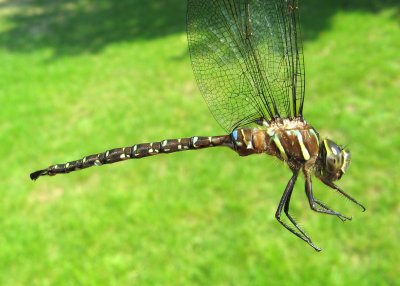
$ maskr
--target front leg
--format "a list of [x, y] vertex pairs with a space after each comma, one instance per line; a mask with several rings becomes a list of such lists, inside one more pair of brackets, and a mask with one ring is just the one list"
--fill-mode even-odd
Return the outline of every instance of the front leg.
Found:
[[337, 191], [345, 197], [362, 208], [363, 212], [367, 209], [360, 203], [353, 198], [342, 190], [332, 182], [327, 181], [322, 179], [321, 181], [326, 185], [333, 189]]

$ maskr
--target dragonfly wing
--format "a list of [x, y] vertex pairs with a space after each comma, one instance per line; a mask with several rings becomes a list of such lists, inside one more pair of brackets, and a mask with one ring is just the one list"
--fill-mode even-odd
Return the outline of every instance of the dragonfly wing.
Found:
[[218, 0], [208, 1], [188, 0], [187, 23], [187, 29], [189, 48], [193, 70], [200, 90], [213, 115], [223, 128], [229, 131], [238, 127], [244, 126], [261, 118], [270, 119], [277, 117], [287, 117], [301, 115], [304, 92], [304, 68], [297, 6], [294, 0]]

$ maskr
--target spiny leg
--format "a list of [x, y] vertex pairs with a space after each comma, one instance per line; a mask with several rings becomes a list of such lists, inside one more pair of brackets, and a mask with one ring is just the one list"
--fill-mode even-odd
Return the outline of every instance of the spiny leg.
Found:
[[288, 195], [287, 199], [284, 205], [284, 212], [288, 218], [296, 228], [302, 235], [306, 237], [310, 240], [311, 240], [309, 236], [300, 228], [295, 220], [289, 213], [290, 202], [291, 196], [293, 192], [291, 191]]
[[[332, 210], [332, 209], [322, 202], [314, 198], [315, 203], [319, 205], [321, 207], [329, 211], [336, 212]], [[344, 221], [349, 220], [353, 219], [351, 217], [347, 218], [344, 216], [337, 216], [341, 221], [346, 222]]]
[[[287, 185], [280, 201], [278, 207], [276, 211], [275, 217], [278, 221], [280, 223], [287, 229], [295, 235], [301, 239], [306, 242], [313, 248], [317, 251], [320, 251], [321, 249], [317, 247], [312, 243], [311, 239], [297, 224], [292, 217], [288, 214], [289, 208], [290, 198], [298, 175], [299, 169], [293, 170], [293, 174]], [[298, 232], [280, 219], [283, 207], [285, 209], [285, 213], [296, 228], [300, 232]]]
[[[350, 218], [330, 209], [330, 208], [326, 207], [326, 205], [322, 204], [322, 206], [321, 206], [321, 202], [318, 201], [314, 198], [312, 190], [312, 182], [311, 177], [308, 171], [305, 170], [304, 173], [306, 181], [305, 182], [305, 190], [311, 209], [317, 212], [336, 216], [340, 218], [341, 220], [345, 219], [346, 220], [351, 220], [351, 218]], [[318, 208], [317, 205], [318, 205], [322, 207], [323, 208]]]
[[327, 181], [323, 180], [322, 181], [323, 183], [333, 189], [337, 191], [345, 197], [360, 207], [361, 207], [363, 212], [367, 209], [360, 203], [353, 198], [342, 190], [332, 182]]

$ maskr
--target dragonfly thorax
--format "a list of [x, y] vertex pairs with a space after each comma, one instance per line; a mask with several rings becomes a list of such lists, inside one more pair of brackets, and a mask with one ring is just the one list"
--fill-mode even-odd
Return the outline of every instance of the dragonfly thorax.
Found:
[[318, 134], [312, 126], [308, 124], [302, 118], [298, 117], [299, 118], [287, 119], [278, 118], [268, 122], [263, 120], [262, 126], [254, 128], [243, 128], [232, 131], [232, 140], [234, 144], [234, 149], [242, 156], [258, 153], [265, 153], [276, 157], [293, 167], [303, 165], [308, 161], [315, 162], [319, 154], [319, 139]]

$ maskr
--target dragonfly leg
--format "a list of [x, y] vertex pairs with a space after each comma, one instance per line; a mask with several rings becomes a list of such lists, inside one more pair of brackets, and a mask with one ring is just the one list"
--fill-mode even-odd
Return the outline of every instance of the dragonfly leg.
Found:
[[363, 212], [367, 209], [360, 203], [353, 198], [342, 190], [332, 182], [327, 181], [323, 180], [322, 181], [323, 183], [333, 189], [337, 191], [345, 197], [351, 201], [356, 204], [360, 207], [361, 207]]
[[[317, 251], [322, 250], [316, 246], [312, 243], [311, 239], [298, 225], [289, 213], [289, 208], [291, 195], [298, 175], [299, 169], [293, 170], [293, 174], [287, 185], [280, 201], [277, 209], [275, 214], [275, 218], [287, 229], [295, 235], [301, 239], [306, 242], [313, 248]], [[285, 214], [295, 227], [296, 229], [288, 225], [288, 224], [281, 220], [282, 209], [284, 209]]]
[[321, 202], [315, 199], [313, 195], [312, 188], [312, 182], [310, 174], [308, 172], [304, 172], [306, 180], [305, 185], [305, 190], [310, 206], [311, 209], [317, 212], [336, 216], [342, 220], [343, 221], [347, 220], [351, 220], [351, 218], [343, 215], [335, 211], [334, 211]]
[[[322, 202], [314, 198], [314, 202], [322, 208], [332, 212], [336, 212], [333, 210], [325, 204]], [[352, 220], [352, 217], [347, 217], [343, 215], [338, 215], [340, 216], [336, 216], [342, 221], [345, 222], [347, 220]]]

